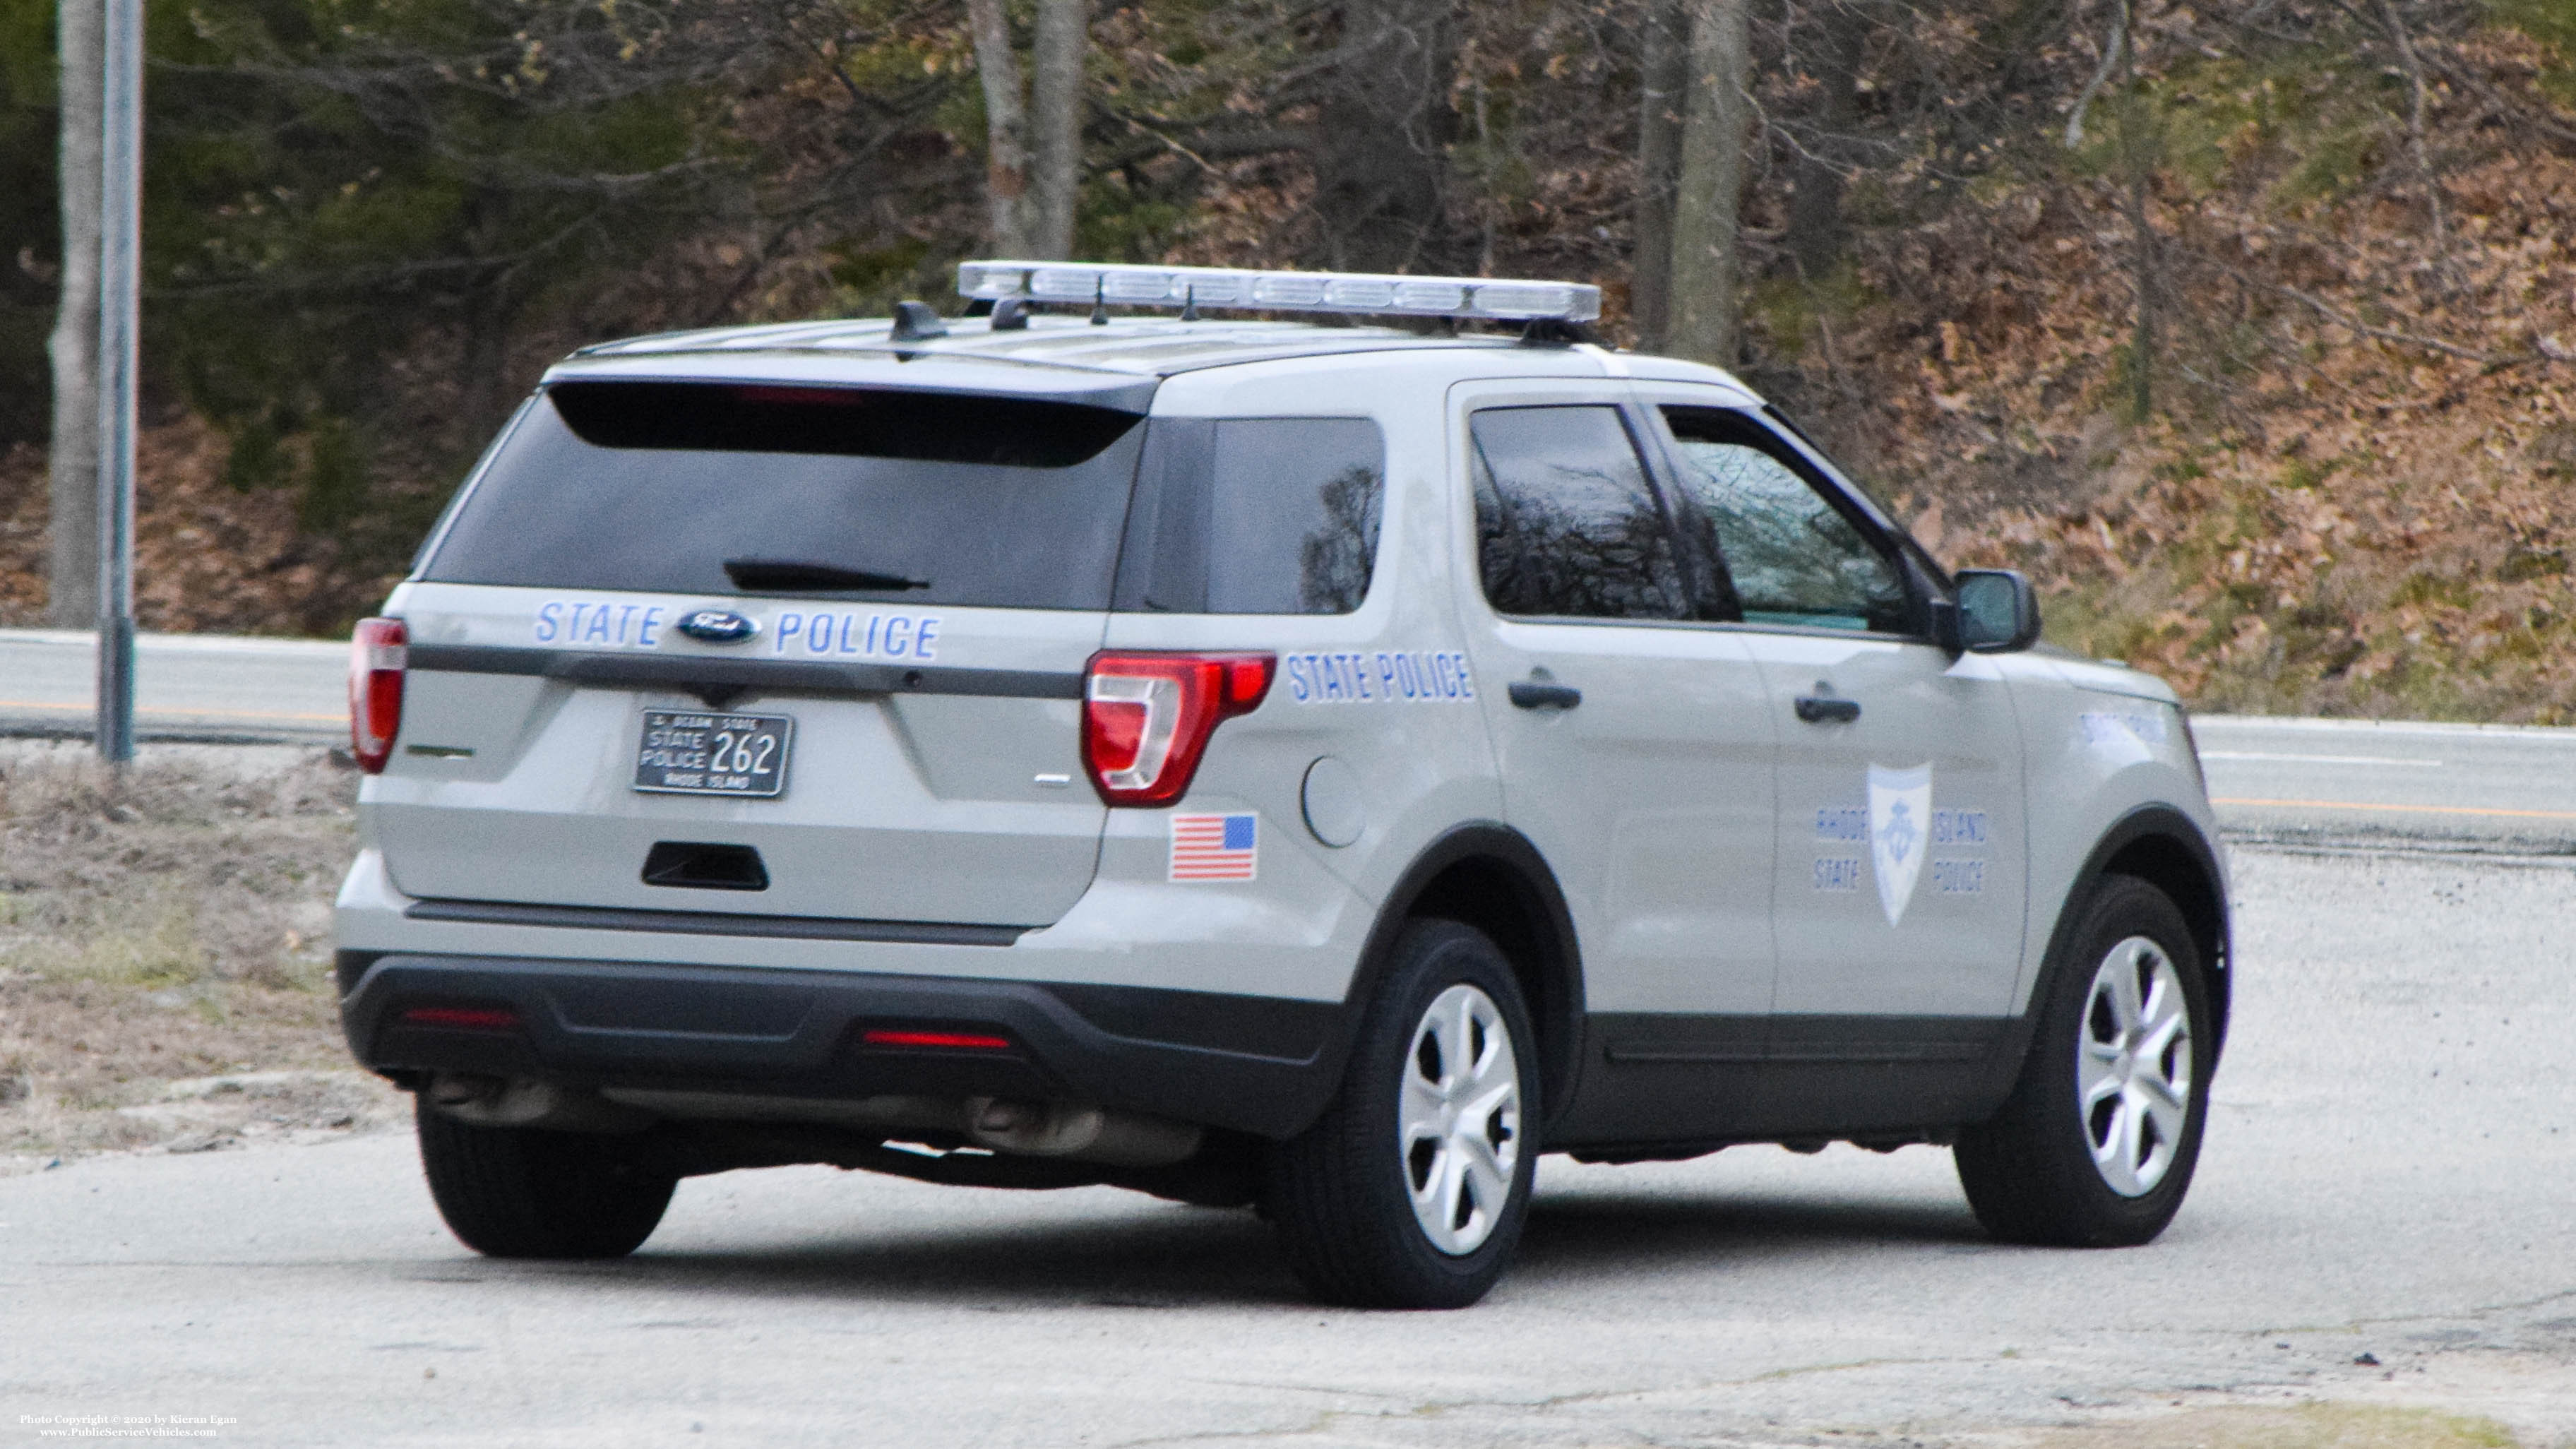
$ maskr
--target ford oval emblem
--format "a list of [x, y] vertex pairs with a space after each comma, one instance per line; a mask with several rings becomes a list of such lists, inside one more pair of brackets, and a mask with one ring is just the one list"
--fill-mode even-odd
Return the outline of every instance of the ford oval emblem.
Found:
[[707, 609], [689, 612], [679, 620], [676, 627], [683, 633], [693, 638], [712, 643], [735, 643], [752, 639], [760, 631], [757, 621], [735, 611]]

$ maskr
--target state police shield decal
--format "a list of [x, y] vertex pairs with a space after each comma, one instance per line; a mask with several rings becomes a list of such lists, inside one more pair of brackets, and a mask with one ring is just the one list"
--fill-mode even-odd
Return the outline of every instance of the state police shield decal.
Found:
[[1931, 817], [1931, 767], [1928, 762], [1920, 767], [1898, 770], [1871, 765], [1868, 786], [1872, 866], [1884, 912], [1891, 927], [1899, 922], [1913, 893], [1928, 846]]

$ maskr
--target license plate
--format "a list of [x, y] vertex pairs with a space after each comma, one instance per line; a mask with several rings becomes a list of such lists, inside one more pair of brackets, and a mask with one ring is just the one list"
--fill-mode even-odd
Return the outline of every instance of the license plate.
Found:
[[638, 791], [773, 798], [783, 793], [793, 728], [792, 717], [716, 712], [644, 710], [633, 787]]

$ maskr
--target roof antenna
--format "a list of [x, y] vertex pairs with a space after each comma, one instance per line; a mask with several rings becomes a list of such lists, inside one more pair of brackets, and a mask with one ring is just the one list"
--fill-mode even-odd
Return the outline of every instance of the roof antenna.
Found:
[[889, 339], [896, 341], [914, 341], [947, 336], [947, 328], [937, 313], [925, 304], [917, 301], [901, 301], [896, 304]]
[[1185, 291], [1185, 303], [1178, 320], [1185, 322], [1194, 322], [1202, 320], [1195, 304], [1195, 287], [1192, 283]]
[[1095, 288], [1095, 305], [1089, 317], [1090, 324], [1096, 326], [1106, 326], [1110, 320], [1105, 307], [1105, 279], [1096, 279]]

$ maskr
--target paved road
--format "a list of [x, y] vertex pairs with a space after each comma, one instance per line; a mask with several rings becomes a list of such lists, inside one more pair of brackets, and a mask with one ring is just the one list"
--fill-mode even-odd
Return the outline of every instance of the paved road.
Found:
[[0, 1182], [0, 1437], [24, 1414], [223, 1414], [232, 1443], [471, 1445], [1633, 1445], [1986, 1444], [1992, 1429], [2121, 1418], [2182, 1404], [2311, 1398], [2451, 1404], [2502, 1417], [2536, 1447], [2576, 1434], [2575, 1032], [2566, 1030], [2576, 870], [2416, 857], [2340, 858], [2255, 848], [2238, 852], [2241, 987], [2200, 1181], [2176, 1226], [2151, 1248], [2105, 1254], [1996, 1248], [1979, 1236], [1940, 1151], [1736, 1149], [1695, 1163], [1596, 1169], [1550, 1160], [1520, 1268], [1481, 1309], [1446, 1315], [1347, 1314], [1304, 1305], [1250, 1214], [1188, 1209], [1101, 1189], [1055, 1194], [976, 1192], [801, 1168], [690, 1181], [640, 1257], [604, 1266], [529, 1266], [474, 1259], [441, 1232], [401, 1134], [316, 1146], [94, 1160]]
[[[348, 648], [345, 642], [149, 634], [138, 639], [136, 673], [138, 739], [231, 742], [333, 743], [346, 741]], [[0, 734], [89, 738], [94, 720], [96, 637], [87, 631], [0, 629]]]
[[2211, 792], [2226, 825], [2241, 838], [2301, 839], [2408, 838], [2554, 853], [2576, 851], [2576, 729], [2226, 716], [2204, 716], [2193, 721]]

